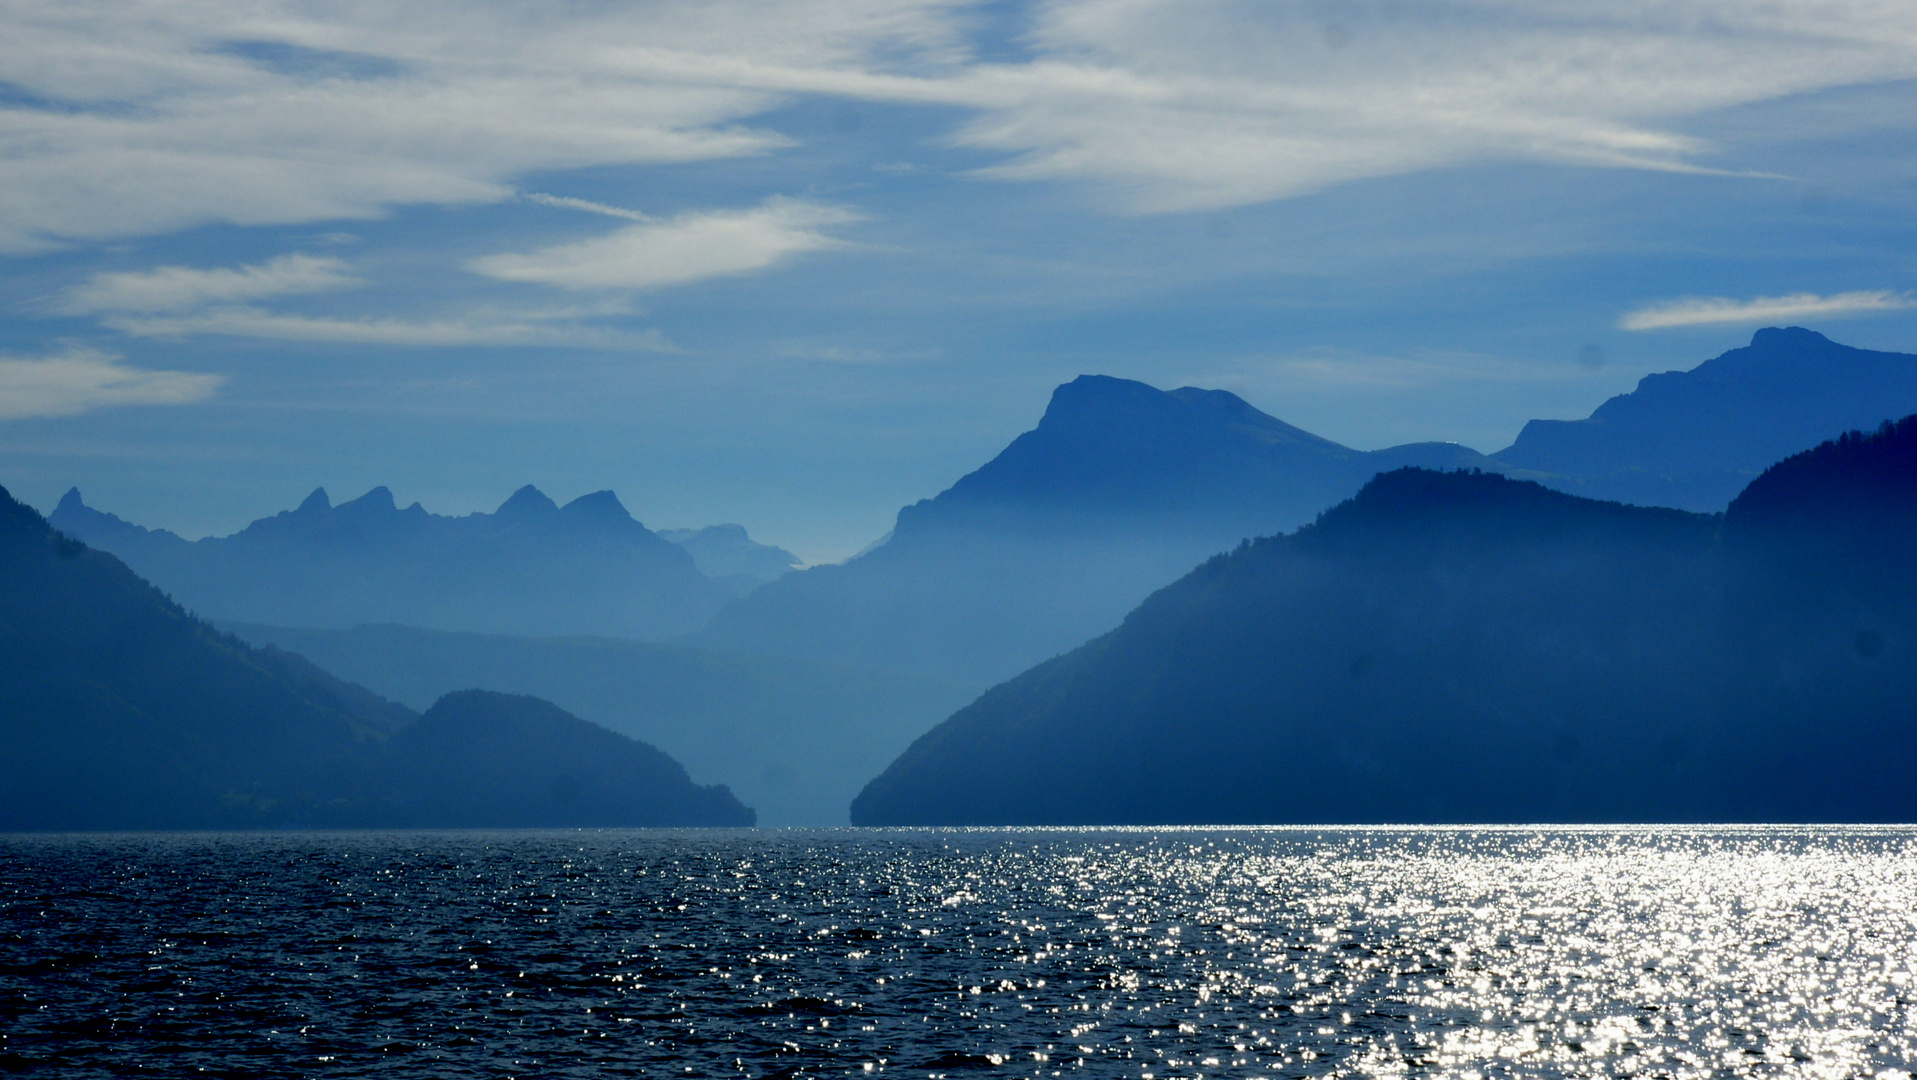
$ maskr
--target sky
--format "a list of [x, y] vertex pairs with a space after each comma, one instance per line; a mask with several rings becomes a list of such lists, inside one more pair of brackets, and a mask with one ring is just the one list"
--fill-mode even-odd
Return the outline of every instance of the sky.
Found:
[[801, 0], [387, 4], [260, 0], [0, 2], [0, 485], [45, 511], [74, 484], [93, 506], [190, 536], [228, 533], [325, 487], [337, 502], [380, 485], [439, 514], [490, 510], [526, 482], [562, 501], [607, 487], [652, 528], [735, 522], [814, 563], [842, 558], [884, 533], [899, 506], [936, 494], [1036, 422], [1053, 387], [1084, 372], [1231, 390], [1276, 417], [1361, 449], [1439, 438], [1495, 453], [1530, 419], [1580, 417], [1648, 372], [1694, 367], [1768, 325], [1806, 325], [1854, 346], [1917, 352], [1917, 6], [1896, 0], [1304, 0]]

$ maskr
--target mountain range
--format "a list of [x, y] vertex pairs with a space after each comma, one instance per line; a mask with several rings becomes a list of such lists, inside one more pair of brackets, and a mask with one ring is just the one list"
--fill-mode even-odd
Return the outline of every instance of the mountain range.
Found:
[[1588, 500], [1494, 474], [1406, 469], [1383, 474], [1303, 530], [1240, 545], [1152, 596], [1114, 631], [993, 689], [923, 737], [854, 801], [854, 823], [880, 825], [1363, 822], [1905, 821], [1917, 816], [1917, 723], [1917, 567], [1908, 550], [1917, 522], [1917, 416], [1868, 434], [1851, 434], [1782, 461], [1755, 479], [1721, 515]]
[[1368, 452], [1353, 450], [1274, 419], [1227, 392], [1187, 387], [1165, 392], [1134, 381], [1087, 375], [1058, 388], [1038, 426], [939, 496], [902, 509], [888, 542], [843, 564], [792, 573], [721, 610], [697, 639], [714, 647], [930, 673], [984, 688], [1112, 627], [1137, 603], [1202, 560], [1245, 539], [1292, 530], [1352, 494], [1375, 475], [1408, 466], [1436, 469], [1472, 468], [1535, 481], [1568, 492], [1647, 505], [1717, 511], [1766, 466], [1827, 438], [1917, 411], [1917, 356], [1852, 349], [1803, 328], [1771, 329], [1690, 371], [1650, 375], [1581, 421], [1532, 420], [1511, 447], [1490, 458], [1454, 443], [1419, 443]]
[[0, 829], [236, 828], [306, 826], [751, 824], [752, 814], [723, 788], [692, 785], [683, 768], [660, 751], [564, 713], [546, 702], [483, 692], [447, 695], [421, 716], [281, 650], [257, 650], [193, 617], [110, 555], [56, 532], [36, 513], [0, 489], [0, 746]]
[[1494, 458], [1445, 442], [1360, 452], [1289, 425], [1224, 392], [1086, 375], [1058, 388], [1036, 427], [936, 497], [903, 508], [888, 539], [845, 563], [797, 570], [791, 553], [752, 541], [738, 525], [651, 533], [605, 491], [560, 507], [529, 486], [492, 513], [447, 517], [396, 506], [385, 488], [336, 507], [319, 491], [298, 509], [256, 522], [233, 536], [190, 541], [91, 509], [72, 491], [51, 516], [62, 531], [120, 556], [195, 612], [217, 618], [255, 644], [279, 644], [420, 710], [448, 691], [473, 688], [539, 696], [667, 749], [704, 781], [731, 784], [776, 824], [837, 824], [857, 787], [940, 718], [985, 689], [1116, 626], [1130, 609], [1216, 552], [1304, 524], [1378, 475], [1405, 467], [1479, 469], [1577, 494], [1714, 512], [1770, 462], [1843, 431], [1917, 409], [1917, 356], [1850, 349], [1802, 328], [1771, 329], [1691, 371], [1652, 374], [1581, 421], [1537, 420]]
[[693, 553], [658, 536], [633, 519], [610, 490], [583, 496], [561, 507], [531, 485], [519, 489], [494, 512], [453, 517], [428, 513], [416, 502], [401, 510], [384, 486], [336, 506], [318, 489], [295, 509], [259, 520], [233, 535], [188, 541], [168, 531], [146, 529], [86, 506], [77, 490], [69, 491], [48, 519], [64, 534], [117, 555], [189, 608], [210, 617], [274, 624], [344, 628], [370, 622], [399, 622], [431, 628], [526, 634], [591, 634], [653, 640], [696, 629], [738, 589], [719, 585], [698, 570]]

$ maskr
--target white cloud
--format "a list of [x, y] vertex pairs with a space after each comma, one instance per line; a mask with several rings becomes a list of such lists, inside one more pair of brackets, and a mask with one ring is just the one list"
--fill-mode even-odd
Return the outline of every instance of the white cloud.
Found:
[[65, 314], [88, 314], [106, 312], [135, 312], [146, 313], [186, 311], [213, 303], [227, 303], [291, 294], [310, 293], [364, 284], [348, 273], [342, 260], [294, 254], [274, 259], [265, 264], [211, 269], [171, 266], [138, 272], [98, 273], [85, 284], [66, 291], [55, 309]]
[[213, 221], [250, 225], [376, 217], [395, 205], [500, 201], [525, 174], [598, 166], [651, 165], [770, 153], [790, 140], [751, 121], [803, 94], [958, 107], [954, 142], [1004, 155], [986, 174], [1009, 179], [1096, 182], [1129, 210], [1177, 212], [1282, 198], [1352, 180], [1488, 159], [1542, 161], [1688, 171], [1726, 165], [1683, 129], [1687, 119], [1713, 110], [1839, 86], [1917, 77], [1917, 5], [1876, 0], [1399, 0], [1337, 5], [1310, 0], [1039, 0], [1009, 17], [1021, 60], [981, 62], [969, 40], [982, 0], [647, 0], [621, 5], [521, 5], [498, 0], [423, 0], [397, 5], [229, 0], [164, 5], [141, 0], [54, 4], [10, 0], [0, 12], [0, 79], [51, 106], [0, 106], [0, 249], [159, 233]]
[[1621, 329], [1637, 331], [1697, 325], [1772, 323], [1807, 317], [1834, 317], [1904, 309], [1917, 306], [1917, 298], [1883, 289], [1825, 295], [1801, 293], [1741, 300], [1719, 297], [1685, 298], [1648, 305], [1622, 315], [1618, 324]]
[[515, 317], [477, 316], [421, 321], [397, 319], [347, 319], [285, 314], [249, 306], [215, 307], [191, 314], [158, 316], [114, 316], [103, 321], [111, 328], [133, 336], [180, 337], [211, 335], [348, 344], [376, 344], [420, 347], [541, 345], [671, 352], [672, 346], [655, 328], [636, 331], [606, 329], [577, 321], [582, 312], [530, 312]]
[[60, 355], [34, 359], [0, 356], [0, 419], [67, 416], [107, 406], [140, 405], [185, 405], [202, 400], [214, 393], [224, 378], [216, 374], [140, 369], [125, 365], [118, 356], [78, 348]]
[[650, 289], [754, 271], [773, 265], [791, 255], [833, 247], [841, 243], [819, 230], [857, 220], [855, 215], [843, 209], [790, 199], [773, 199], [751, 210], [703, 211], [628, 226], [607, 235], [523, 254], [501, 254], [475, 259], [469, 265], [475, 272], [502, 280], [537, 283], [582, 290]]
[[1017, 155], [987, 173], [1012, 179], [1081, 178], [1106, 183], [1124, 207], [1147, 211], [1204, 209], [1283, 198], [1351, 180], [1480, 160], [1534, 160], [1683, 171], [1701, 171], [1708, 148], [1670, 125], [1706, 111], [1819, 88], [1917, 75], [1917, 7], [1860, 0], [1681, 0], [1665, 4], [1644, 0], [1499, 0], [1331, 5], [1244, 0], [1070, 0], [1043, 6], [1032, 38], [1039, 58], [1027, 64], [975, 68], [963, 76], [981, 110], [959, 133], [961, 143]]
[[951, 47], [950, 0], [648, 0], [627, 5], [524, 6], [499, 0], [425, 0], [399, 5], [309, 4], [292, 0], [210, 0], [188, 4], [102, 0], [83, 4], [6, 3], [0, 10], [0, 80], [53, 106], [0, 105], [0, 248], [31, 250], [62, 242], [161, 233], [212, 221], [249, 225], [376, 217], [393, 205], [477, 203], [508, 198], [511, 178], [537, 170], [671, 163], [762, 153], [787, 144], [782, 135], [741, 125], [785, 98], [764, 80], [711, 78], [715, 69], [868, 69], [893, 54], [927, 58]]

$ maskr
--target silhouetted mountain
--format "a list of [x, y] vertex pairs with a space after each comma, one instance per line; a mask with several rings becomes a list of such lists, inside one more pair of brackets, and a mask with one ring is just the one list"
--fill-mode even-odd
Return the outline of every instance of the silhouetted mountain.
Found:
[[1907, 821], [1916, 818], [1917, 568], [1907, 545], [1917, 518], [1917, 418], [1803, 453], [1770, 469], [1722, 516], [1590, 501], [1491, 474], [1405, 470], [1382, 475], [1309, 527], [1219, 556], [1145, 602], [1115, 631], [993, 689], [922, 738], [854, 801], [859, 824], [997, 824], [1262, 822]]
[[[490, 710], [464, 696], [435, 707], [428, 720], [281, 651], [255, 649], [191, 616], [115, 558], [54, 532], [41, 517], [0, 489], [0, 763], [0, 829], [259, 827], [418, 824], [554, 824], [556, 811], [527, 792], [579, 785], [571, 824], [626, 824], [739, 823], [751, 816], [722, 789], [696, 789], [659, 751], [574, 719], [556, 721], [554, 708], [517, 699]], [[462, 742], [463, 783], [426, 769], [426, 760], [445, 742]], [[499, 803], [477, 820], [470, 807]]]
[[449, 691], [471, 688], [535, 695], [624, 734], [662, 748], [701, 781], [723, 783], [758, 811], [760, 824], [772, 826], [831, 826], [847, 824], [847, 807], [860, 788], [932, 725], [977, 694], [969, 688], [921, 677], [836, 667], [809, 661], [721, 653], [677, 644], [654, 644], [598, 638], [519, 638], [431, 631], [391, 625], [364, 626], [348, 631], [287, 629], [228, 622], [219, 625], [253, 644], [288, 649], [394, 700], [423, 709]]
[[1276, 420], [1227, 392], [1187, 388], [1166, 392], [1129, 380], [1085, 375], [1057, 389], [1039, 425], [937, 497], [902, 509], [889, 541], [847, 562], [790, 573], [721, 611], [699, 639], [719, 648], [924, 672], [982, 687], [1107, 629], [1148, 593], [1238, 540], [1294, 527], [1352, 492], [1377, 472], [1406, 465], [1503, 467], [1455, 444], [1417, 444], [1373, 452], [1354, 451]]
[[779, 578], [797, 566], [800, 560], [785, 549], [752, 541], [744, 528], [735, 524], [720, 524], [697, 529], [667, 529], [658, 531], [659, 536], [684, 548], [692, 557], [699, 570], [736, 596], [743, 596], [761, 584]]
[[529, 485], [514, 493], [495, 513], [453, 517], [429, 514], [417, 503], [400, 510], [384, 486], [336, 507], [317, 489], [295, 510], [256, 521], [232, 536], [190, 542], [163, 530], [146, 530], [85, 506], [77, 490], [69, 491], [49, 519], [60, 531], [117, 555], [188, 607], [206, 616], [289, 625], [335, 627], [390, 621], [445, 629], [530, 634], [601, 634], [645, 639], [695, 630], [731, 593], [699, 574], [689, 553], [642, 527], [608, 490], [590, 494], [561, 507]]
[[1633, 392], [1611, 398], [1584, 421], [1532, 420], [1512, 446], [1494, 456], [1510, 465], [1556, 476], [1539, 478], [1550, 486], [1592, 497], [1713, 512], [1720, 510], [1763, 469], [1786, 455], [1853, 429], [1869, 430], [1886, 420], [1917, 412], [1917, 356], [1857, 349], [1837, 344], [1814, 331], [1795, 327], [1758, 329], [1748, 347], [1731, 350], [1688, 371], [1654, 374], [1643, 378]]
[[398, 816], [409, 825], [431, 827], [523, 827], [752, 825], [755, 817], [723, 787], [694, 787], [684, 768], [661, 751], [580, 719], [539, 698], [470, 690], [446, 694], [416, 722], [393, 736], [387, 757], [397, 793]]

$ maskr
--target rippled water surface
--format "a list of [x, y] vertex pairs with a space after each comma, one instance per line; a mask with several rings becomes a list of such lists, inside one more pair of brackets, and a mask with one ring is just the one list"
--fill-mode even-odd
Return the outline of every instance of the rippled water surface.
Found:
[[0, 1067], [63, 1075], [390, 1076], [1425, 1076], [1905, 1077], [1914, 1059], [1912, 970], [1917, 951], [1917, 832], [1901, 829], [1638, 830], [1254, 830], [888, 832], [608, 832], [0, 837]]

